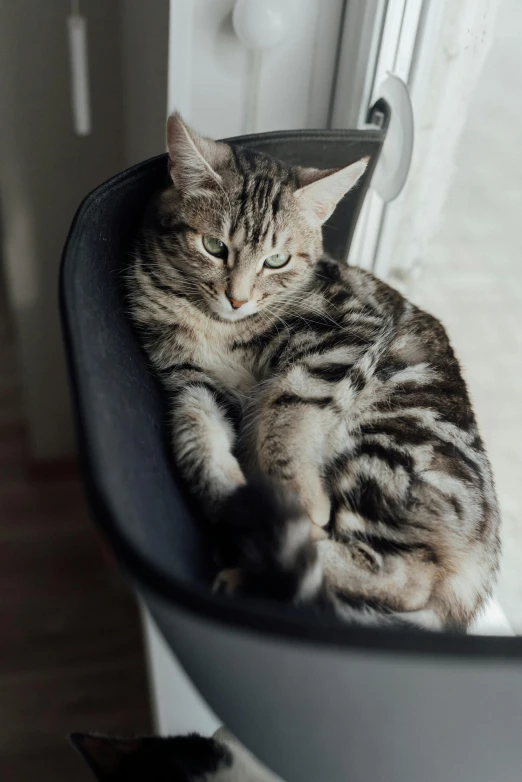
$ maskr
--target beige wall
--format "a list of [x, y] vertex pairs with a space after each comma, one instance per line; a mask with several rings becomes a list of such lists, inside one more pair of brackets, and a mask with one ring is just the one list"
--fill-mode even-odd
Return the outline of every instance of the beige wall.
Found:
[[2, 233], [2, 254], [9, 297], [17, 336], [32, 449], [35, 458], [57, 457], [72, 452], [74, 444], [57, 304], [57, 282], [60, 257], [67, 231], [77, 206], [86, 193], [125, 165], [124, 121], [119, 23], [119, 1], [83, 0], [82, 9], [88, 18], [93, 131], [89, 137], [77, 137], [72, 130], [66, 22], [69, 5], [65, 0], [0, 0], [0, 202]]

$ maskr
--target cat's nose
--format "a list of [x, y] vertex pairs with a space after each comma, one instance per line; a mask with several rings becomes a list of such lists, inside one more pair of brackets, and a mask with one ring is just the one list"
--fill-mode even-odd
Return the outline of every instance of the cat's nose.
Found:
[[248, 300], [238, 300], [231, 297], [227, 294], [227, 298], [228, 298], [231, 304], [234, 309], [238, 309], [242, 306], [248, 302]]

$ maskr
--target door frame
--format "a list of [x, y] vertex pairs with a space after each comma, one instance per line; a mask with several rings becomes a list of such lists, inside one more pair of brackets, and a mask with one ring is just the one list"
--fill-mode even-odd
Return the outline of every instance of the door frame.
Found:
[[399, 198], [385, 206], [373, 271], [407, 291], [411, 277], [420, 272], [427, 256], [428, 247], [443, 215], [443, 211], [457, 165], [456, 155], [475, 89], [493, 39], [496, 17], [501, 0], [428, 0], [410, 78], [410, 92], [414, 111], [416, 135], [413, 159], [407, 183]]
[[[369, 0], [362, 4], [357, 1], [348, 4], [339, 60], [339, 69], [332, 113], [332, 127], [344, 127], [357, 121], [357, 127], [363, 127], [369, 107], [379, 96], [379, 86], [389, 71], [398, 76], [408, 85], [413, 106], [416, 136], [412, 163], [406, 186], [397, 199], [386, 204], [371, 188], [362, 209], [347, 262], [369, 270], [401, 287], [405, 285], [416, 267], [423, 262], [425, 248], [437, 227], [452, 179], [454, 155], [465, 123], [469, 105], [492, 39], [495, 19], [501, 0], [395, 0]], [[362, 41], [360, 49], [352, 43], [358, 40]], [[360, 5], [368, 6], [364, 15]]]
[[[394, 73], [408, 85], [418, 50], [418, 42], [430, 0], [369, 0], [364, 3], [348, 3], [341, 49], [332, 116], [332, 127], [346, 127], [352, 125], [361, 128], [365, 127], [369, 108], [379, 96], [379, 88], [389, 73]], [[379, 251], [380, 239], [386, 211], [386, 204], [374, 190], [370, 189], [361, 213], [348, 257], [347, 262], [374, 271]], [[354, 45], [354, 41], [359, 41], [360, 45]]]

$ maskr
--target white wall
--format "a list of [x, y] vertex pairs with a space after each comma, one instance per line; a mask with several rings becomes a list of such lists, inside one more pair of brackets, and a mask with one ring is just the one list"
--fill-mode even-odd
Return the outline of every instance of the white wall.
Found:
[[[199, 132], [218, 138], [253, 132], [248, 119], [252, 90], [255, 81], [252, 55], [238, 40], [232, 25], [233, 0], [170, 0], [170, 40], [169, 109], [179, 108]], [[256, 132], [280, 129], [327, 127], [343, 5], [343, 0], [297, 0], [290, 35], [280, 45], [263, 53], [259, 83]]]
[[118, 19], [118, 2], [101, 0], [86, 0], [81, 4], [89, 23], [93, 131], [91, 137], [79, 138], [74, 135], [71, 121], [66, 20], [69, 4], [63, 0], [0, 0], [0, 210], [2, 229], [2, 254], [8, 292], [16, 330], [33, 455], [37, 458], [59, 457], [75, 450], [58, 312], [58, 269], [64, 241], [74, 213], [82, 198], [94, 187], [124, 166], [123, 127]]

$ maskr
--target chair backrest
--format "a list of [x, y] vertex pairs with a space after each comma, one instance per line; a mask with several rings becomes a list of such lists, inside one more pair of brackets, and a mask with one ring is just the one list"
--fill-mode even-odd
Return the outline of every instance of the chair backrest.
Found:
[[[128, 557], [149, 562], [153, 569], [186, 582], [203, 581], [208, 577], [208, 564], [200, 531], [188, 499], [173, 470], [168, 452], [163, 401], [156, 379], [152, 375], [125, 314], [122, 279], [141, 215], [152, 193], [165, 181], [167, 166], [164, 154], [123, 172], [96, 189], [82, 203], [75, 218], [64, 251], [61, 278], [61, 302], [65, 340], [77, 414], [81, 453], [97, 521], [102, 524], [118, 549]], [[371, 158], [367, 171], [358, 186], [342, 201], [325, 230], [325, 245], [334, 258], [346, 256], [357, 217], [383, 142], [384, 132], [376, 131], [311, 131], [270, 133], [229, 139], [230, 143], [240, 144], [269, 153], [289, 163], [324, 168], [346, 165], [368, 154]]]

